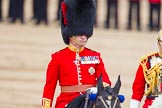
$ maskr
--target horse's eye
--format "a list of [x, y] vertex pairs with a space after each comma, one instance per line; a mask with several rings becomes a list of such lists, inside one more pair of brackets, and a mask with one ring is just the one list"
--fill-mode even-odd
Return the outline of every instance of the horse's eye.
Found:
[[112, 96], [109, 96], [107, 97], [109, 101], [110, 100], [112, 99]]

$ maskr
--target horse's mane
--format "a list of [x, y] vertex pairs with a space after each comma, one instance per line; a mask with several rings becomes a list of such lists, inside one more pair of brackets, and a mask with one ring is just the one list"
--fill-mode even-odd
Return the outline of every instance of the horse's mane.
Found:
[[70, 102], [66, 108], [83, 108], [84, 106], [86, 94], [83, 94], [79, 96], [74, 99], [74, 100]]

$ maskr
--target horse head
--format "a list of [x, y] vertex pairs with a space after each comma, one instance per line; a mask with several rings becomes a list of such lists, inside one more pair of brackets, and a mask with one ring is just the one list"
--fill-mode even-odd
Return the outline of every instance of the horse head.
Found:
[[102, 76], [100, 76], [97, 82], [97, 90], [98, 88], [97, 98], [95, 102], [95, 108], [121, 108], [120, 102], [118, 96], [118, 95], [121, 85], [120, 75], [119, 74], [118, 79], [116, 82], [115, 86], [112, 88], [110, 86], [106, 87], [103, 86], [102, 80]]
[[97, 83], [97, 95], [96, 93], [94, 97], [93, 98], [93, 102], [90, 98], [87, 102], [88, 97], [89, 99], [89, 95], [88, 90], [86, 94], [81, 95], [77, 97], [71, 102], [68, 104], [66, 108], [121, 108], [120, 103], [121, 103], [118, 97], [118, 95], [121, 85], [120, 76], [118, 76], [118, 79], [114, 87], [112, 89], [110, 86], [106, 87], [103, 86], [102, 79], [102, 75], [98, 78]]

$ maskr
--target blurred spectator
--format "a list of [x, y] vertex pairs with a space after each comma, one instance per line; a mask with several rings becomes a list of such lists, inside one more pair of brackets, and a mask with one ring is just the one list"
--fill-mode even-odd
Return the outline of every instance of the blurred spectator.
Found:
[[2, 0], [0, 0], [0, 23], [2, 20]]
[[[132, 19], [135, 18], [136, 18], [136, 22], [137, 30], [141, 30], [140, 14], [140, 0], [129, 0], [129, 9], [128, 18], [128, 22], [127, 29], [130, 30], [132, 29]], [[133, 21], [135, 21], [134, 19]], [[133, 16], [134, 15], [136, 16]]]
[[98, 25], [97, 19], [99, 18], [97, 18], [98, 14], [97, 15], [98, 11], [97, 13], [98, 4], [98, 0], [94, 0], [96, 1], [96, 14], [95, 27], [99, 26]]
[[112, 17], [111, 21], [112, 20], [115, 20], [115, 29], [118, 29], [118, 0], [107, 0], [107, 14], [105, 23], [104, 27], [107, 28], [111, 27], [110, 26], [110, 17]]
[[63, 0], [58, 0], [57, 9], [57, 11], [55, 21], [59, 21], [60, 19], [60, 14], [61, 4]]
[[37, 20], [38, 16], [39, 8], [39, 0], [33, 0], [33, 6], [32, 4], [33, 8], [32, 13], [33, 14], [31, 20]]
[[[38, 0], [37, 4], [38, 3], [37, 9], [36, 9], [36, 12], [38, 12], [38, 14], [35, 15], [37, 16], [37, 20], [36, 23], [37, 25], [40, 24], [41, 22], [44, 22], [45, 24], [48, 25], [48, 12], [47, 12], [48, 0]], [[38, 16], [37, 15], [38, 15]]]
[[[160, 23], [161, 9], [161, 0], [149, 0], [149, 4], [150, 8], [149, 13], [149, 29], [150, 31], [155, 30], [160, 30], [160, 25], [161, 21]], [[155, 19], [156, 18], [158, 19]]]
[[24, 21], [24, 0], [10, 0], [9, 5], [9, 9], [8, 18], [9, 18], [11, 23], [15, 23], [17, 19], [18, 20], [19, 19], [23, 25]]
[[8, 19], [11, 20], [14, 12], [13, 5], [14, 7], [13, 3], [14, 5], [14, 0], [9, 0], [9, 4], [8, 15]]

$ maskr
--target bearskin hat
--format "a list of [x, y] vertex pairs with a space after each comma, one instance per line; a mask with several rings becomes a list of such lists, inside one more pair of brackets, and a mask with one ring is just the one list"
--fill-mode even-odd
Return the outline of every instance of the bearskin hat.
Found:
[[88, 38], [92, 36], [93, 32], [94, 22], [95, 24], [96, 11], [96, 7], [95, 0], [64, 0], [61, 5], [61, 31], [63, 39], [65, 44], [69, 44], [69, 38], [73, 36], [80, 35], [84, 35], [88, 37]]

